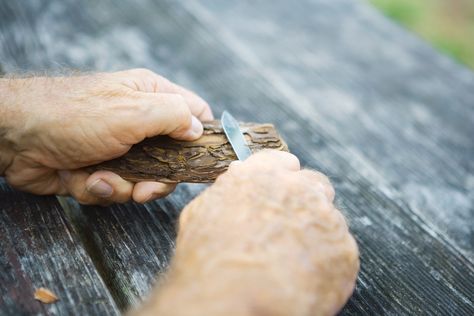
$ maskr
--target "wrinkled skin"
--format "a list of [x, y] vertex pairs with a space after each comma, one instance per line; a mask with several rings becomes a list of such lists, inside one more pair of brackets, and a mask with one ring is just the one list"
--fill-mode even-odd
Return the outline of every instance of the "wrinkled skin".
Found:
[[0, 79], [0, 175], [5, 175], [8, 182], [16, 188], [36, 194], [50, 194], [71, 195], [84, 204], [107, 204], [113, 202], [125, 202], [131, 199], [141, 203], [164, 196], [174, 189], [174, 185], [152, 182], [130, 183], [112, 172], [101, 171], [90, 174], [79, 168], [124, 155], [134, 144], [150, 136], [165, 135], [182, 140], [194, 140], [202, 135], [202, 126], [200, 121], [211, 120], [213, 116], [208, 104], [195, 94], [146, 69], [136, 69], [126, 71], [67, 77], [45, 77]]
[[143, 308], [136, 311], [137, 315], [333, 315], [342, 307], [353, 291], [359, 266], [358, 249], [341, 213], [333, 205], [334, 191], [328, 179], [323, 174], [307, 170], [301, 170], [297, 158], [291, 154], [280, 152], [264, 152], [254, 155], [244, 162], [232, 164], [228, 172], [219, 177], [216, 182], [187, 206], [181, 214], [175, 255], [169, 273]]

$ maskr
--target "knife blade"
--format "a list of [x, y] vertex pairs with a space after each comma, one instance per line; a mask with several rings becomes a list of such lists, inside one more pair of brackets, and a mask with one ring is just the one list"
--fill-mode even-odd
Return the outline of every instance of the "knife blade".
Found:
[[232, 115], [228, 112], [224, 111], [221, 117], [221, 121], [222, 127], [226, 136], [230, 143], [238, 159], [242, 161], [249, 157], [252, 153], [247, 143], [238, 123]]

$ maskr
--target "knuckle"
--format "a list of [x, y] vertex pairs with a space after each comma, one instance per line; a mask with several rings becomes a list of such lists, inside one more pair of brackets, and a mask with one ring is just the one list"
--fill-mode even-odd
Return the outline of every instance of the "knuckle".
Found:
[[287, 160], [288, 164], [291, 165], [292, 168], [296, 170], [300, 170], [300, 162], [298, 158], [294, 155], [290, 153], [280, 151], [279, 153], [281, 153], [283, 157]]
[[335, 195], [335, 191], [334, 187], [330, 184], [325, 186], [325, 193], [328, 198], [331, 202], [334, 201]]
[[173, 83], [168, 79], [160, 75], [153, 72], [153, 74], [158, 81], [161, 85], [169, 85]]
[[332, 189], [332, 185], [328, 177], [322, 173], [320, 172], [308, 169], [305, 169], [300, 171], [300, 174], [310, 180], [314, 182], [318, 182], [328, 187], [331, 187]]
[[268, 160], [272, 158], [274, 154], [272, 150], [269, 150], [265, 149], [255, 153], [246, 160], [243, 164], [247, 166], [258, 164], [272, 165], [274, 164], [268, 164]]
[[142, 76], [147, 76], [154, 75], [156, 74], [152, 71], [146, 68], [135, 68], [128, 71], [130, 72], [137, 75]]
[[259, 160], [260, 161], [254, 161], [247, 163], [249, 164], [244, 163], [240, 166], [240, 170], [238, 171], [244, 174], [248, 175], [251, 177], [253, 176], [266, 175], [264, 176], [273, 174], [274, 175], [280, 170], [267, 162]]
[[331, 203], [334, 200], [335, 196], [335, 190], [328, 177], [320, 172], [309, 170], [305, 169], [307, 170], [302, 170], [300, 173], [301, 177], [305, 179], [308, 184], [313, 186], [317, 185]]
[[249, 165], [256, 164], [272, 169], [288, 169], [295, 170], [300, 168], [300, 163], [298, 158], [294, 155], [290, 153], [276, 150], [270, 150], [266, 149], [256, 153], [248, 159], [245, 163]]
[[274, 179], [278, 181], [278, 183], [286, 188], [286, 190], [290, 192], [290, 194], [295, 196], [302, 197], [305, 191], [299, 178], [295, 173], [279, 171], [280, 172], [272, 172], [273, 176], [274, 174]]
[[347, 253], [350, 259], [352, 259], [353, 262], [357, 262], [356, 263], [358, 269], [359, 261], [359, 249], [356, 241], [352, 234], [348, 233], [348, 249]]
[[331, 185], [330, 179], [324, 174], [318, 171], [313, 171], [317, 177], [318, 177], [320, 181], [325, 183]]

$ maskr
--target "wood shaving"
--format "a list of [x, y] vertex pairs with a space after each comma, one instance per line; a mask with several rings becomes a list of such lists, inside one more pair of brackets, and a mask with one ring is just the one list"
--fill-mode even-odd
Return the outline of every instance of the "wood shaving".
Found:
[[36, 290], [34, 294], [34, 298], [39, 301], [43, 303], [48, 304], [55, 302], [59, 299], [58, 298], [53, 292], [46, 288], [41, 287]]

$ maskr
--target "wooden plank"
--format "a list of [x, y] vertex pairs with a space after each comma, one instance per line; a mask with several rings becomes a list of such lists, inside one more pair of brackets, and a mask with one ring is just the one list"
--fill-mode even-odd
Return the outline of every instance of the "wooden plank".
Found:
[[474, 260], [474, 227], [470, 221], [474, 216], [474, 197], [468, 193], [474, 191], [474, 140], [474, 73], [443, 56], [411, 34], [392, 23], [362, 1], [347, 0], [325, 1], [297, 1], [289, 11], [285, 1], [249, 3], [245, 2], [235, 3], [207, 0], [199, 2], [186, 2], [187, 10], [213, 29], [220, 39], [286, 98], [290, 107], [306, 118], [307, 122], [345, 148], [349, 162], [393, 199], [402, 199], [410, 206], [411, 210], [469, 258]]
[[[399, 118], [382, 102], [366, 113], [377, 113], [367, 125], [385, 133], [371, 134], [368, 129], [360, 131], [351, 125], [365, 123], [358, 116], [363, 109], [359, 103], [354, 109], [355, 122], [345, 119], [346, 126], [335, 122], [337, 114], [351, 117], [344, 98], [329, 97], [329, 106], [337, 109], [330, 116], [325, 109], [324, 97], [308, 93], [307, 97], [294, 98], [294, 87], [281, 84], [283, 75], [288, 80], [304, 70], [298, 68], [292, 73], [283, 72], [282, 61], [266, 67], [260, 65], [271, 49], [258, 48], [259, 59], [236, 47], [231, 27], [223, 23], [215, 24], [216, 14], [194, 8], [183, 9], [180, 4], [164, 2], [139, 1], [132, 3], [124, 2], [119, 6], [104, 2], [82, 9], [79, 3], [64, 4], [55, 2], [38, 12], [33, 8], [21, 8], [27, 11], [19, 16], [29, 16], [28, 23], [17, 18], [10, 26], [28, 38], [21, 41], [9, 38], [18, 48], [14, 53], [1, 51], [6, 71], [19, 66], [27, 69], [58, 68], [51, 60], [75, 67], [107, 70], [137, 66], [146, 66], [196, 90], [213, 104], [224, 105], [241, 119], [276, 122], [290, 146], [307, 166], [323, 170], [331, 176], [336, 186], [338, 201], [349, 220], [361, 248], [362, 270], [355, 294], [343, 312], [350, 314], [381, 313], [403, 314], [421, 312], [429, 314], [473, 313], [473, 264], [462, 245], [465, 235], [456, 240], [420, 213], [404, 191], [402, 176], [420, 178], [420, 171], [402, 167], [399, 182], [387, 176], [396, 172], [403, 163], [387, 156], [387, 148], [383, 147], [385, 137], [389, 143], [403, 130], [396, 129], [390, 133], [377, 119], [383, 116]], [[95, 209], [83, 222], [93, 226], [97, 216], [104, 215], [104, 223], [111, 221], [110, 230], [104, 225], [102, 231], [93, 236], [93, 243], [112, 259], [104, 261], [116, 275], [116, 288], [125, 292], [124, 305], [136, 302], [138, 297], [146, 293], [154, 273], [159, 270], [158, 242], [135, 233], [122, 239], [114, 235], [121, 229], [132, 232], [140, 226], [156, 225], [149, 214], [134, 225], [127, 225], [135, 207], [129, 206], [113, 221], [113, 208], [103, 214]], [[332, 88], [334, 94], [363, 77], [369, 84], [372, 74], [357, 66], [360, 60], [355, 59], [352, 73], [350, 60], [346, 61], [345, 68], [328, 82], [296, 77], [314, 84], [315, 89]], [[404, 76], [393, 91], [390, 83], [375, 90], [356, 86], [346, 94], [382, 100], [391, 95], [404, 94], [416, 98], [416, 92], [410, 89], [409, 77]], [[318, 22], [318, 7], [329, 21], [353, 14], [357, 17], [361, 8], [353, 3], [334, 1], [335, 7], [315, 1], [316, 7], [303, 8]], [[159, 207], [169, 214], [176, 214], [196, 192], [185, 193], [189, 187], [185, 186], [169, 199], [147, 206], [152, 213]], [[117, 265], [131, 240], [135, 240], [133, 251], [146, 254], [134, 258], [139, 264], [137, 268]], [[431, 74], [440, 80], [443, 76], [469, 78], [463, 71], [449, 64], [438, 73]], [[448, 141], [438, 148], [448, 147], [457, 158], [470, 150]], [[397, 147], [389, 148], [404, 156], [413, 155], [414, 144], [405, 147], [401, 141]], [[329, 36], [324, 45], [316, 48], [330, 56], [341, 47], [330, 45]], [[461, 91], [456, 101], [466, 98], [463, 78], [458, 85], [448, 85], [454, 92]], [[273, 20], [283, 16], [283, 2], [274, 9], [265, 11]], [[453, 180], [447, 172], [441, 172], [439, 181], [445, 184]], [[33, 58], [27, 54], [27, 48], [36, 42], [38, 47]], [[461, 123], [455, 135], [467, 137], [465, 124]], [[359, 31], [370, 32], [371, 24], [361, 23]], [[50, 26], [47, 34], [36, 32], [44, 25]], [[395, 47], [386, 44], [378, 49], [388, 52]], [[438, 211], [438, 206], [423, 205], [430, 212]], [[318, 33], [329, 28], [331, 22], [324, 22]], [[440, 64], [435, 53], [422, 51]], [[348, 81], [344, 83], [345, 70], [353, 74]], [[354, 132], [354, 137], [341, 130], [341, 126]], [[266, 72], [274, 65], [280, 74]], [[453, 122], [462, 115], [447, 114]], [[321, 103], [320, 107], [308, 105], [308, 101]], [[402, 67], [395, 57], [393, 68]], [[71, 31], [73, 25], [81, 25], [80, 30]], [[395, 37], [401, 31], [388, 29]], [[372, 19], [370, 15], [362, 15], [364, 21]], [[7, 27], [2, 37], [10, 37]], [[256, 6], [258, 13], [268, 9]], [[394, 118], [390, 128], [397, 128]], [[411, 167], [413, 158], [405, 161]], [[430, 146], [444, 139], [439, 137]], [[409, 57], [411, 47], [404, 51]], [[472, 169], [466, 169], [472, 178]], [[140, 252], [148, 247], [152, 251]], [[214, 106], [219, 112], [223, 107]], [[326, 71], [338, 68], [334, 65]], [[386, 165], [381, 159], [389, 159]], [[433, 115], [437, 117], [438, 106]], [[454, 111], [463, 107], [455, 106]]]
[[[54, 197], [38, 197], [12, 190], [7, 184], [0, 182], [0, 315], [30, 315], [34, 314], [53, 315], [84, 315], [88, 314], [103, 315], [118, 315], [119, 312], [112, 298], [65, 217], [62, 209]], [[42, 286], [51, 290], [59, 297], [59, 301], [48, 305], [36, 301], [33, 296], [34, 291]]]
[[80, 206], [72, 199], [61, 198], [61, 204], [66, 208], [79, 231], [86, 248], [101, 272], [117, 303], [122, 310], [138, 305], [149, 291], [157, 277], [164, 272], [167, 267], [174, 248], [174, 243], [176, 235], [175, 226], [179, 212], [187, 203], [191, 199], [207, 186], [202, 184], [180, 185], [173, 195], [166, 199], [144, 205], [133, 203], [108, 207]]

